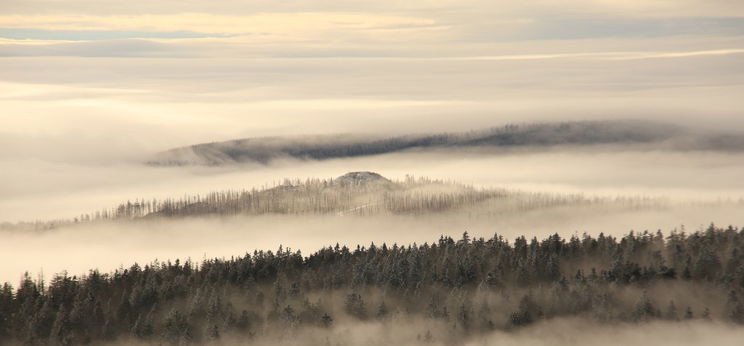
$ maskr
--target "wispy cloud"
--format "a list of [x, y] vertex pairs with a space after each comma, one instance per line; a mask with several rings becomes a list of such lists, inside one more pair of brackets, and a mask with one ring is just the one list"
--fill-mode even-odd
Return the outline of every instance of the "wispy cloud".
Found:
[[732, 55], [744, 54], [744, 48], [733, 48], [731, 49], [698, 50], [696, 51], [668, 52], [637, 52], [621, 56], [608, 57], [608, 59], [617, 60], [651, 59], [668, 58], [683, 58], [692, 57], [709, 56]]
[[156, 32], [134, 31], [89, 30], [62, 30], [7, 28], [0, 28], [0, 37], [8, 39], [19, 40], [74, 41], [106, 40], [135, 38], [146, 39], [167, 39], [198, 38], [224, 36], [217, 34], [211, 34], [182, 31]]
[[[388, 133], [465, 130], [511, 122], [625, 117], [677, 121], [681, 119], [724, 127], [741, 122], [744, 75], [740, 55], [744, 54], [744, 1], [716, 0], [553, 0], [335, 1], [303, 0], [288, 2], [266, 0], [240, 1], [133, 0], [124, 2], [88, 0], [0, 0], [0, 142], [0, 157], [84, 160], [88, 158], [121, 157], [197, 142], [265, 135], [372, 131]], [[18, 150], [31, 141], [36, 150]]]
[[310, 39], [331, 38], [328, 32], [335, 32], [339, 37], [362, 34], [371, 37], [392, 31], [396, 34], [403, 32], [435, 30], [439, 28], [434, 20], [415, 16], [385, 15], [370, 13], [355, 13], [333, 12], [329, 13], [305, 12], [301, 13], [264, 13], [249, 15], [221, 15], [205, 13], [183, 13], [179, 14], [112, 16], [70, 15], [0, 15], [0, 35], [7, 38], [17, 37], [25, 33], [39, 34], [53, 31], [58, 39], [74, 39], [86, 33], [90, 37], [98, 37], [103, 34], [133, 37], [130, 33], [149, 35], [159, 37], [168, 37], [168, 33], [174, 37], [184, 37], [184, 33], [219, 36], [226, 35], [270, 35], [276, 38], [293, 39]]

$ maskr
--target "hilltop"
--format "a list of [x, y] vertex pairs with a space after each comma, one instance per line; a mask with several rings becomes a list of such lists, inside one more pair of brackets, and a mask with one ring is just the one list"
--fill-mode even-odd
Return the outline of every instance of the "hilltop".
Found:
[[266, 188], [216, 191], [201, 195], [187, 195], [181, 198], [155, 199], [137, 199], [124, 202], [114, 207], [83, 214], [72, 219], [13, 224], [7, 223], [0, 224], [0, 229], [22, 229], [43, 230], [71, 224], [102, 221], [122, 221], [143, 219], [212, 216], [305, 215], [365, 216], [380, 215], [428, 215], [464, 211], [473, 217], [497, 217], [562, 207], [586, 207], [599, 206], [616, 210], [663, 208], [668, 206], [664, 199], [620, 197], [612, 198], [591, 198], [576, 194], [533, 193], [499, 188], [480, 188], [460, 183], [409, 176], [402, 180], [391, 180], [375, 172], [357, 171], [329, 179], [284, 180], [281, 184]]
[[588, 146], [619, 144], [674, 149], [737, 150], [744, 149], [744, 142], [727, 137], [722, 141], [720, 136], [698, 136], [679, 126], [652, 122], [615, 120], [611, 121], [588, 121], [510, 125], [482, 130], [457, 133], [413, 134], [386, 138], [382, 137], [354, 135], [339, 135], [247, 138], [221, 142], [205, 143], [172, 149], [155, 155], [147, 164], [168, 166], [187, 165], [221, 165], [245, 163], [267, 164], [275, 160], [285, 158], [304, 160], [319, 160], [368, 156], [414, 150], [484, 148], [506, 149], [523, 147], [540, 148], [563, 145]]

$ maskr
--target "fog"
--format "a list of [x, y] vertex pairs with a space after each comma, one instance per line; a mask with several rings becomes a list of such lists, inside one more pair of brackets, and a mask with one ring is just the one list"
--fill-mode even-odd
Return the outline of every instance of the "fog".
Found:
[[742, 336], [742, 330], [729, 325], [703, 322], [684, 323], [680, 324], [664, 322], [656, 322], [642, 325], [628, 324], [622, 324], [615, 326], [600, 326], [588, 321], [559, 319], [554, 321], [549, 321], [513, 334], [505, 333], [499, 333], [489, 336], [485, 340], [472, 342], [467, 345], [486, 345], [495, 342], [505, 345], [610, 345], [697, 345], [710, 342], [722, 345], [735, 345]]
[[591, 150], [555, 150], [539, 151], [521, 150], [493, 153], [473, 151], [426, 152], [400, 153], [362, 158], [318, 161], [280, 161], [267, 166], [255, 165], [222, 168], [206, 167], [149, 167], [139, 163], [97, 164], [62, 163], [29, 159], [11, 161], [0, 173], [0, 196], [0, 220], [11, 222], [69, 218], [139, 198], [149, 199], [201, 194], [212, 191], [272, 186], [286, 178], [332, 178], [350, 171], [375, 171], [391, 179], [402, 179], [407, 175], [422, 176], [487, 187], [500, 187], [538, 192], [582, 193], [588, 196], [630, 196], [663, 197], [684, 200], [740, 199], [744, 194], [744, 183], [740, 178], [744, 173], [744, 155], [736, 153]]
[[[577, 319], [555, 319], [512, 332], [496, 332], [485, 336], [473, 338], [463, 344], [468, 346], [487, 345], [513, 345], [517, 346], [564, 345], [634, 345], [700, 345], [714, 341], [718, 345], [739, 345], [744, 333], [741, 329], [730, 325], [707, 322], [685, 322], [681, 323], [661, 322], [654, 322], [646, 324], [621, 324], [613, 326], [600, 324], [587, 320]], [[301, 332], [293, 339], [277, 341], [281, 345], [326, 345], [326, 339], [332, 344], [376, 345], [392, 342], [399, 345], [447, 345], [451, 343], [423, 340], [427, 329], [436, 334], [436, 325], [426, 325], [422, 322], [403, 320], [385, 324], [377, 323], [364, 323], [338, 326], [329, 336], [323, 333]], [[266, 341], [265, 345], [276, 345], [277, 340]], [[236, 340], [235, 344], [243, 344]], [[226, 341], [226, 345], [233, 344]]]
[[[318, 328], [309, 328], [264, 338], [255, 338], [251, 340], [226, 338], [216, 345], [347, 345], [368, 345], [391, 344], [412, 346], [425, 345], [447, 345], [460, 344], [470, 346], [488, 345], [527, 346], [555, 345], [562, 346], [625, 345], [672, 346], [698, 345], [713, 343], [724, 346], [739, 346], [744, 333], [741, 328], [729, 324], [706, 321], [695, 321], [675, 322], [659, 321], [641, 324], [629, 323], [619, 323], [614, 325], [600, 324], [590, 320], [574, 318], [558, 318], [538, 323], [528, 327], [506, 332], [500, 331], [481, 336], [469, 338], [461, 342], [441, 342], [447, 335], [437, 335], [437, 323], [424, 320], [412, 320], [407, 317], [384, 322], [362, 322], [339, 324], [330, 331]], [[114, 345], [146, 345], [137, 341], [112, 343]], [[428, 330], [431, 340], [424, 339]]]
[[197, 262], [206, 259], [239, 256], [258, 250], [276, 250], [279, 246], [299, 250], [307, 256], [323, 247], [339, 244], [351, 247], [386, 243], [404, 245], [434, 243], [442, 234], [458, 239], [466, 230], [471, 236], [489, 238], [498, 233], [512, 241], [519, 236], [543, 238], [556, 233], [564, 237], [586, 233], [592, 235], [603, 234], [621, 236], [631, 231], [694, 231], [703, 229], [710, 224], [742, 226], [743, 203], [716, 203], [708, 205], [676, 204], [655, 208], [637, 209], [608, 205], [568, 206], [492, 215], [466, 210], [421, 216], [387, 215], [353, 216], [328, 215], [209, 217], [108, 222], [74, 225], [43, 231], [1, 231], [0, 258], [4, 263], [0, 271], [0, 282], [17, 283], [23, 273], [27, 271], [35, 277], [41, 274], [47, 279], [63, 271], [79, 276], [94, 268], [106, 273], [136, 263], [146, 264], [156, 260], [164, 261], [189, 258]]
[[279, 160], [267, 165], [241, 165], [230, 167], [150, 167], [136, 159], [119, 161], [67, 162], [27, 158], [8, 159], [0, 174], [0, 220], [12, 222], [71, 218], [130, 200], [176, 198], [222, 190], [248, 189], [274, 186], [286, 178], [333, 178], [350, 171], [375, 171], [390, 179], [403, 179], [406, 175], [423, 176], [485, 187], [496, 187], [525, 192], [576, 193], [589, 197], [641, 197], [660, 198], [671, 203], [669, 207], [645, 210], [630, 210], [571, 208], [544, 210], [498, 218], [478, 218], [467, 212], [422, 218], [404, 217], [256, 217], [233, 219], [196, 219], [114, 224], [92, 224], [37, 233], [4, 233], [0, 245], [0, 259], [3, 263], [0, 281], [16, 282], [25, 270], [50, 276], [63, 270], [78, 275], [94, 267], [107, 272], [134, 262], [147, 263], [155, 259], [196, 259], [239, 255], [257, 249], [275, 249], [281, 244], [308, 253], [337, 242], [350, 246], [384, 242], [403, 244], [431, 242], [443, 234], [457, 237], [466, 230], [477, 236], [489, 237], [498, 232], [511, 239], [519, 235], [540, 236], [556, 233], [566, 236], [584, 232], [595, 235], [600, 232], [621, 235], [631, 230], [669, 230], [683, 226], [692, 231], [713, 222], [720, 225], [743, 225], [744, 208], [739, 201], [744, 195], [744, 154], [703, 151], [667, 151], [608, 146], [590, 148], [561, 147], [536, 149], [494, 150], [481, 149], [416, 151], [357, 158], [316, 161]]
[[[341, 47], [303, 40], [280, 43], [208, 39], [160, 41], [127, 40], [72, 42], [1, 41], [0, 95], [0, 220], [13, 221], [69, 217], [130, 199], [203, 193], [211, 190], [269, 185], [284, 178], [332, 177], [354, 170], [372, 170], [394, 179], [410, 174], [488, 186], [505, 186], [523, 189], [610, 194], [661, 195], [686, 198], [738, 198], [742, 195], [740, 155], [720, 153], [684, 153], [576, 151], [541, 153], [518, 152], [501, 156], [455, 153], [415, 155], [401, 154], [360, 159], [319, 162], [280, 162], [267, 167], [165, 169], [141, 166], [154, 153], [180, 146], [250, 137], [349, 133], [388, 136], [415, 133], [467, 131], [514, 123], [581, 120], [642, 119], [680, 124], [693, 128], [738, 133], [742, 128], [742, 106], [741, 36], [731, 35], [716, 36], [608, 37], [577, 39], [482, 42], [480, 35], [453, 36], [458, 43], [443, 50], [441, 42], [416, 40], [415, 50], [408, 44], [383, 44], [370, 38]], [[453, 16], [454, 23], [475, 14]], [[96, 12], [99, 5], [78, 7]], [[477, 24], [468, 31], [485, 29]]]
[[[730, 325], [706, 322], [686, 322], [682, 323], [656, 322], [645, 324], [621, 324], [613, 326], [597, 324], [591, 321], [579, 319], [555, 319], [513, 332], [498, 332], [481, 337], [476, 337], [464, 344], [469, 346], [484, 345], [517, 345], [522, 346], [559, 345], [697, 345], [714, 342], [718, 345], [738, 345], [744, 333], [741, 329]], [[328, 337], [331, 345], [342, 344], [369, 345], [391, 342], [402, 345], [446, 345], [450, 343], [422, 340], [429, 327], [436, 333], [436, 326], [428, 326], [419, 323], [403, 320], [383, 325], [375, 323], [340, 326]], [[280, 344], [292, 345], [299, 344], [315, 344], [305, 339], [300, 342], [296, 340], [280, 340]], [[312, 331], [309, 336], [318, 346], [326, 343], [322, 336], [314, 340]], [[309, 337], [301, 333], [296, 337], [299, 339]], [[277, 344], [273, 341], [267, 344]]]
[[[452, 131], [465, 131], [522, 122], [612, 119], [645, 119], [734, 131], [742, 128], [740, 95], [744, 78], [740, 69], [742, 39], [736, 36], [705, 40], [694, 37], [659, 38], [640, 40], [602, 39], [588, 52], [583, 40], [502, 43], [487, 46], [487, 51], [471, 47], [455, 57], [442, 56], [438, 51], [410, 56], [345, 56], [315, 57], [306, 53], [293, 57], [270, 56], [248, 57], [225, 52], [209, 57], [101, 57], [61, 56], [3, 57], [0, 73], [1, 106], [0, 161], [4, 166], [18, 164], [10, 159], [35, 159], [70, 162], [116, 162], [139, 159], [162, 150], [199, 143], [249, 137], [349, 133], [384, 135]], [[199, 44], [183, 48], [187, 52], [204, 51]], [[132, 53], [134, 43], [121, 43], [125, 52]]]
[[[219, 328], [221, 345], [520, 345], [741, 345], [744, 331], [721, 321], [744, 324], [742, 236], [744, 232], [725, 225], [744, 226], [744, 23], [744, 1], [714, 0], [362, 1], [181, 1], [1, 0], [0, 15], [0, 283], [10, 282], [15, 290], [0, 285], [0, 342], [136, 345], [143, 341], [178, 344], [211, 340]], [[382, 150], [346, 150], [338, 143], [357, 139], [473, 133], [513, 124], [628, 121], [637, 133], [585, 130], [590, 141], [551, 141], [556, 132], [540, 132], [530, 143], [474, 140], [466, 145], [377, 144]], [[354, 171], [371, 171], [398, 182], [421, 176], [467, 185], [417, 185], [409, 192], [383, 179], [386, 189], [355, 192], [283, 184], [284, 179], [330, 179]], [[280, 248], [299, 250], [306, 256], [328, 246], [408, 245], [437, 242], [443, 235], [456, 240], [420, 251], [374, 250], [352, 259], [334, 249], [311, 261], [287, 253], [232, 262], [207, 261]], [[626, 235], [630, 232], [706, 231], [686, 238], [673, 232], [667, 243], [651, 235], [618, 242], [585, 238], [570, 251], [549, 235]], [[269, 159], [238, 160], [241, 147], [218, 144], [226, 140], [277, 137]], [[207, 269], [179, 265], [132, 269], [116, 278], [85, 275], [180, 259]], [[496, 239], [487, 245], [461, 237], [464, 231], [472, 237], [539, 238], [510, 249]], [[388, 300], [392, 313], [354, 313], [363, 293], [371, 310]], [[62, 272], [86, 281], [50, 278]], [[23, 279], [24, 271], [47, 284]], [[123, 203], [126, 213], [107, 213]], [[232, 193], [256, 189], [265, 194]], [[183, 162], [164, 154], [183, 154]], [[660, 312], [668, 302], [673, 314]], [[104, 217], [88, 217], [104, 209]]]

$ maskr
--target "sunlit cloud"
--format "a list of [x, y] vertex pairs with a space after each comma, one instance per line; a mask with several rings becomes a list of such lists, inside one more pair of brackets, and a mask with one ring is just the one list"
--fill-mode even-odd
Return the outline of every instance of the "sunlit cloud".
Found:
[[[205, 1], [8, 0], [0, 2], [0, 154], [0, 164], [28, 160], [83, 163], [138, 162], [148, 154], [180, 145], [253, 136], [372, 132], [394, 134], [433, 131], [462, 131], [517, 122], [626, 118], [640, 118], [732, 128], [741, 123], [744, 76], [739, 59], [744, 52], [744, 2], [721, 0], [629, 0], [445, 1], [300, 1], [289, 3], [270, 1], [220, 1], [219, 6]], [[20, 185], [28, 175], [20, 174], [0, 184], [0, 189]]]
[[642, 59], [665, 58], [678, 58], [695, 57], [706, 56], [731, 55], [744, 54], [744, 49], [718, 49], [716, 50], [688, 51], [689, 52], [647, 52], [631, 54], [624, 56], [609, 57], [609, 59], [622, 60]]
[[185, 36], [189, 33], [198, 33], [217, 36], [230, 35], [240, 36], [253, 35], [270, 35], [276, 38], [295, 39], [305, 39], [332, 38], [328, 32], [336, 32], [340, 37], [362, 33], [367, 37], [421, 31], [440, 30], [444, 28], [431, 19], [408, 16], [383, 15], [364, 13], [311, 13], [264, 13], [249, 15], [219, 15], [203, 13], [192, 13], [157, 15], [115, 16], [66, 15], [5, 15], [0, 17], [0, 35], [10, 38], [24, 34], [21, 30], [26, 30], [27, 35], [44, 37], [52, 34], [38, 31], [56, 31], [59, 38], [82, 36], [85, 32], [90, 37], [100, 36], [109, 38], [117, 32], [124, 37], [141, 37], [145, 35], [164, 38], [168, 32], [176, 38]]

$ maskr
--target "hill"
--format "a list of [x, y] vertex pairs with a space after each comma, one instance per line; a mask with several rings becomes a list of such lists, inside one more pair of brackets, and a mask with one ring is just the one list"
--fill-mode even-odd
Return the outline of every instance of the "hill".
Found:
[[[280, 247], [277, 251], [259, 251], [236, 258], [205, 260], [198, 264], [190, 261], [156, 262], [143, 266], [136, 264], [106, 274], [94, 270], [81, 278], [60, 273], [49, 283], [34, 281], [27, 274], [16, 288], [6, 283], [0, 290], [0, 343], [14, 345], [147, 344], [170, 345], [203, 344], [255, 344], [319, 345], [352, 343], [347, 331], [378, 325], [382, 333], [366, 336], [367, 344], [466, 344], [469, 340], [497, 331], [510, 332], [542, 321], [570, 318], [615, 326], [622, 322], [645, 324], [655, 320], [690, 325], [693, 321], [744, 324], [744, 231], [734, 228], [711, 228], [687, 236], [684, 232], [629, 234], [621, 238], [602, 235], [565, 238], [554, 235], [541, 240], [519, 237], [511, 242], [497, 235], [489, 239], [471, 239], [466, 232], [458, 241], [447, 236], [422, 245], [371, 244], [354, 248], [337, 245], [306, 255]], [[383, 338], [399, 324], [414, 332], [402, 333], [390, 341]]]
[[319, 160], [368, 156], [412, 150], [442, 149], [487, 148], [505, 149], [519, 147], [543, 147], [563, 145], [588, 146], [611, 144], [662, 146], [684, 149], [697, 147], [718, 150], [736, 143], [735, 149], [744, 149], [744, 144], [741, 140], [735, 141], [693, 137], [684, 128], [666, 124], [636, 121], [584, 121], [579, 122], [545, 123], [506, 126], [497, 128], [459, 133], [445, 133], [401, 136], [386, 138], [344, 135], [251, 138], [200, 144], [168, 150], [157, 154], [148, 164], [155, 165], [219, 165], [243, 163], [254, 163], [267, 164], [276, 159], [287, 158], [306, 160]]
[[611, 208], [615, 210], [663, 208], [668, 204], [665, 199], [628, 197], [606, 198], [590, 198], [577, 194], [532, 193], [498, 188], [479, 188], [455, 182], [409, 177], [401, 181], [391, 180], [373, 172], [350, 172], [333, 179], [286, 180], [278, 185], [262, 189], [214, 191], [205, 195], [188, 195], [182, 198], [156, 199], [138, 199], [121, 203], [117, 206], [83, 214], [72, 219], [10, 224], [0, 224], [0, 229], [22, 229], [41, 230], [79, 223], [102, 221], [119, 221], [162, 218], [174, 218], [208, 216], [295, 215], [354, 215], [361, 216], [384, 215], [418, 215], [455, 213], [463, 211], [472, 216], [496, 217], [536, 210], [564, 207], [591, 206]]

